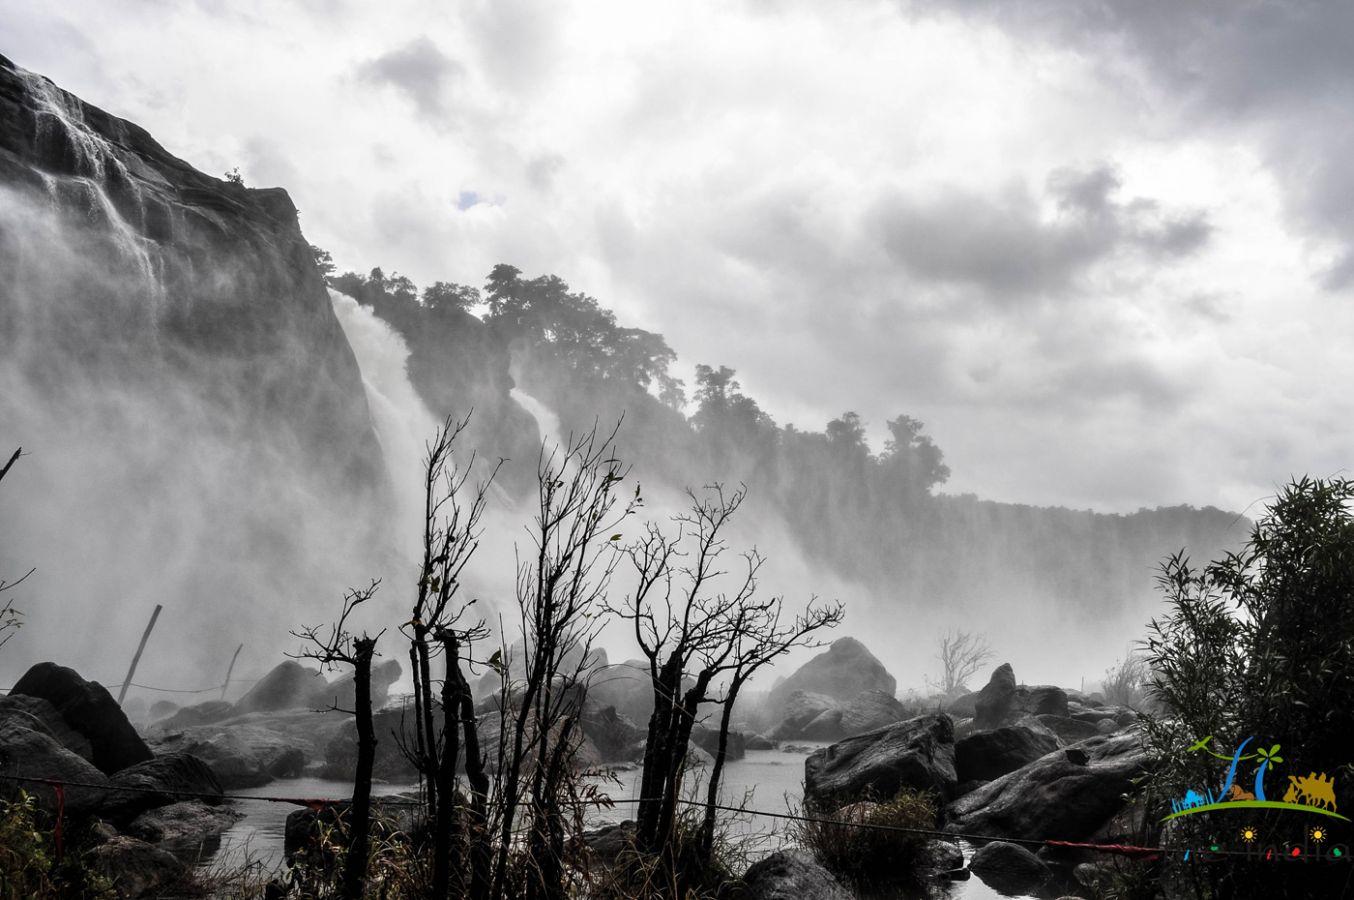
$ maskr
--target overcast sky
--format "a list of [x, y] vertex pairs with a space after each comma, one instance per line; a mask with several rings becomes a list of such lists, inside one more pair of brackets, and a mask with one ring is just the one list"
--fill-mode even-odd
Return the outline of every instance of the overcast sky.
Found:
[[1335, 474], [1351, 459], [1354, 361], [1354, 4], [1228, 0], [844, 2], [473, 2], [9, 0], [0, 9], [0, 52], [106, 109], [145, 126], [171, 151], [212, 174], [237, 167], [250, 186], [286, 186], [300, 210], [304, 232], [345, 266], [477, 284], [501, 260], [532, 274], [553, 272], [617, 310], [624, 321], [662, 332], [680, 355], [684, 378], [695, 363], [728, 364], [777, 420], [815, 429], [847, 408], [863, 414], [875, 435], [899, 411], [923, 418], [954, 469], [949, 488], [999, 499], [1121, 510], [1185, 501], [1241, 510], [1293, 473]]

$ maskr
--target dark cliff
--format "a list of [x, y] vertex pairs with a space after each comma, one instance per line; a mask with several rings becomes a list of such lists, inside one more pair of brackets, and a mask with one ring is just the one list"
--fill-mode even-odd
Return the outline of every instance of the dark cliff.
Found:
[[25, 600], [31, 626], [22, 652], [41, 653], [59, 618], [78, 604], [87, 626], [60, 658], [107, 640], [120, 646], [140, 624], [120, 618], [115, 605], [124, 597], [167, 604], [161, 627], [198, 646], [242, 640], [246, 630], [283, 642], [289, 629], [314, 616], [300, 607], [308, 596], [331, 598], [343, 583], [370, 576], [388, 488], [357, 362], [339, 324], [288, 194], [280, 189], [255, 190], [203, 174], [165, 150], [142, 128], [101, 111], [0, 56], [0, 445], [25, 448], [26, 457], [7, 480], [0, 526], [0, 572], [39, 567]]

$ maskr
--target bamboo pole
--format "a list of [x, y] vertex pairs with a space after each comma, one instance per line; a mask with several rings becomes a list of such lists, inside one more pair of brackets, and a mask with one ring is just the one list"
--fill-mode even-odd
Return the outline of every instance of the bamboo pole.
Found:
[[121, 706], [131, 683], [149, 637], [155, 625], [162, 608], [161, 604], [157, 604], [142, 636], [139, 644], [121, 688], [118, 698], [118, 704]]
[[221, 689], [221, 700], [225, 700], [226, 695], [236, 661], [243, 648], [243, 644], [239, 644], [233, 654]]

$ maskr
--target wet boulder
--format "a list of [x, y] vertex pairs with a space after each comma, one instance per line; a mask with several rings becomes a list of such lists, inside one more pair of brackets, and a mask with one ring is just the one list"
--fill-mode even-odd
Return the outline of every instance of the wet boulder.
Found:
[[109, 881], [118, 897], [132, 900], [136, 898], [164, 896], [169, 889], [184, 878], [187, 873], [186, 865], [167, 850], [130, 836], [117, 835], [93, 848], [89, 855], [89, 866]]
[[1016, 694], [1016, 682], [1013, 670], [1009, 663], [1004, 663], [994, 670], [987, 683], [979, 692], [974, 701], [975, 717], [975, 726], [981, 729], [998, 727], [1010, 717]]
[[602, 762], [635, 761], [642, 756], [645, 733], [634, 722], [619, 714], [613, 706], [600, 709], [587, 708], [582, 717], [582, 730], [596, 748]]
[[1092, 835], [1121, 810], [1133, 780], [1146, 770], [1147, 757], [1137, 734], [1123, 733], [1110, 736], [1097, 736], [1068, 747], [1054, 751], [955, 800], [944, 809], [945, 830], [955, 833], [994, 834], [1033, 840], [1051, 839], [1082, 840]]
[[[349, 672], [332, 681], [326, 682], [321, 678], [304, 703], [299, 704], [308, 708], [325, 709], [353, 710], [356, 702], [354, 674]], [[372, 666], [370, 682], [372, 709], [379, 709], [385, 705], [389, 696], [389, 689], [401, 676], [402, 670], [398, 661], [391, 659]]]
[[1095, 724], [1074, 718], [1066, 718], [1050, 715], [1036, 716], [1036, 721], [1041, 725], [1051, 731], [1066, 743], [1075, 743], [1096, 735], [1100, 732]]
[[93, 756], [92, 746], [86, 737], [71, 727], [51, 703], [39, 697], [11, 694], [0, 698], [0, 719], [12, 716], [17, 717], [25, 727], [38, 727], [67, 749], [92, 762]]
[[753, 864], [744, 875], [744, 899], [749, 900], [850, 900], [850, 895], [832, 874], [815, 861], [807, 851], [791, 849], [778, 851]]
[[[712, 759], [717, 754], [719, 747], [719, 729], [700, 725], [693, 726], [690, 743], [694, 746], [709, 754]], [[743, 759], [746, 755], [747, 737], [741, 732], [731, 730], [727, 736], [726, 749], [726, 761], [735, 761]], [[640, 741], [641, 747], [644, 740], [644, 735], [640, 734]]]
[[1048, 867], [1029, 850], [1020, 845], [1003, 841], [993, 841], [977, 849], [969, 863], [970, 870], [988, 885], [1005, 894], [1024, 894], [1036, 890], [1048, 880], [1051, 873]]
[[130, 818], [145, 810], [169, 805], [184, 800], [196, 799], [211, 802], [221, 802], [223, 790], [212, 771], [204, 761], [188, 753], [172, 753], [132, 766], [117, 773], [110, 779], [110, 787], [113, 791], [109, 803], [109, 813], [126, 818]]
[[100, 683], [87, 681], [72, 669], [51, 663], [40, 663], [30, 668], [11, 690], [11, 695], [24, 695], [44, 699], [54, 707], [68, 726], [89, 741], [93, 765], [106, 774], [111, 774], [129, 766], [151, 759], [153, 755], [109, 692]]
[[891, 725], [883, 729], [849, 738], [812, 753], [805, 761], [805, 804], [818, 810], [832, 810], [860, 799], [888, 800], [904, 788], [933, 791], [942, 799], [952, 797], [957, 783], [953, 722], [947, 714], [929, 714]]
[[126, 830], [130, 836], [156, 844], [183, 858], [193, 859], [198, 855], [192, 851], [228, 830], [241, 817], [241, 813], [226, 805], [212, 805], [199, 800], [184, 800], [144, 812], [131, 821]]
[[224, 700], [212, 700], [179, 709], [156, 723], [160, 730], [169, 731], [217, 722], [230, 717], [235, 713], [234, 705]]
[[10, 715], [0, 717], [0, 775], [9, 776], [0, 780], [0, 799], [11, 800], [22, 790], [35, 797], [44, 810], [54, 811], [56, 807], [55, 789], [38, 781], [16, 781], [23, 778], [56, 780], [70, 783], [64, 789], [64, 806], [69, 813], [77, 815], [92, 813], [103, 807], [108, 798], [107, 777], [89, 761], [61, 744], [38, 720], [27, 714], [12, 711]]
[[771, 737], [777, 740], [809, 740], [832, 741], [876, 730], [907, 718], [905, 707], [891, 694], [873, 690], [861, 692], [845, 702], [824, 694], [796, 691], [785, 702], [785, 716], [772, 732]]
[[308, 707], [317, 693], [325, 691], [326, 683], [318, 671], [307, 668], [293, 660], [286, 660], [275, 667], [254, 685], [235, 705], [235, 713], [240, 713], [283, 710]]
[[826, 695], [839, 701], [849, 701], [864, 691], [879, 691], [891, 697], [896, 693], [896, 681], [879, 660], [857, 639], [845, 637], [834, 641], [826, 651], [814, 657], [773, 688], [768, 699], [768, 706], [774, 716], [782, 714], [791, 696], [797, 691]]
[[1055, 735], [1044, 728], [1033, 728], [1022, 725], [1012, 725], [974, 734], [957, 741], [955, 747], [956, 769], [959, 781], [981, 780], [989, 781], [1027, 765], [1059, 747]]

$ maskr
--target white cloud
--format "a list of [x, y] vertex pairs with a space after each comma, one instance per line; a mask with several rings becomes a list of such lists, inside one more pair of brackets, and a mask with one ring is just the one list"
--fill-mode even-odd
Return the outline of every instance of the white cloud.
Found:
[[[953, 488], [1007, 499], [1120, 509], [1182, 501], [1242, 507], [1291, 472], [1334, 472], [1350, 457], [1349, 353], [1331, 335], [1348, 334], [1352, 313], [1326, 288], [1348, 270], [1347, 181], [1333, 154], [1350, 144], [1346, 127], [1312, 125], [1347, 93], [1352, 66], [1322, 40], [1306, 66], [1292, 66], [1300, 37], [1316, 34], [1309, 16], [1238, 18], [1214, 3], [1166, 24], [1117, 6], [1067, 22], [1034, 11], [1017, 16], [974, 1], [914, 17], [892, 3], [815, 4], [428, 2], [203, 5], [101, 0], [59, 4], [14, 3], [0, 31], [0, 52], [148, 129], [170, 149], [210, 173], [239, 166], [250, 184], [285, 179], [310, 240], [330, 249], [342, 265], [477, 283], [496, 261], [560, 275], [636, 324], [663, 332], [686, 363], [727, 364], [775, 416], [811, 428], [850, 408], [877, 426], [901, 410], [925, 418], [954, 469]], [[1222, 65], [1237, 47], [1250, 47], [1256, 69]], [[1189, 66], [1186, 46], [1203, 46], [1202, 73]]]

